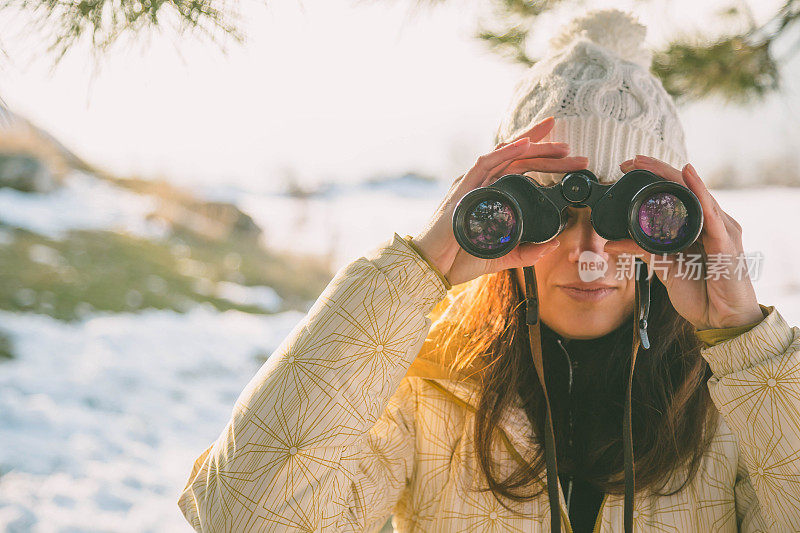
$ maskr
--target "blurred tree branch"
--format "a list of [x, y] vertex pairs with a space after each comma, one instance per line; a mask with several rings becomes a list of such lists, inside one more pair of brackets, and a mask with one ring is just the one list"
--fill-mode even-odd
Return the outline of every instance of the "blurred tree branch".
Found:
[[90, 39], [93, 52], [102, 53], [123, 36], [134, 36], [148, 29], [161, 29], [171, 26], [170, 31], [180, 34], [188, 30], [201, 34], [219, 44], [218, 36], [227, 36], [240, 43], [245, 38], [239, 28], [240, 19], [237, 0], [0, 0], [0, 12], [16, 11], [33, 16], [35, 28], [46, 39], [46, 53], [53, 55], [55, 64], [86, 35]]
[[[718, 11], [719, 20], [744, 19], [748, 27], [746, 31], [709, 41], [698, 36], [680, 35], [661, 50], [654, 50], [651, 72], [662, 80], [665, 88], [678, 103], [704, 99], [715, 96], [725, 101], [742, 105], [760, 100], [769, 93], [781, 89], [780, 67], [800, 49], [800, 38], [782, 58], [774, 58], [773, 43], [782, 35], [797, 34], [796, 22], [800, 14], [800, 0], [786, 0], [782, 7], [763, 25], [757, 27], [747, 4], [740, 0]], [[535, 25], [538, 16], [565, 2], [558, 0], [494, 0], [495, 12], [491, 25], [500, 28], [492, 30], [482, 26], [475, 37], [483, 41], [494, 51], [512, 61], [531, 66], [538, 61], [527, 54], [527, 40]]]

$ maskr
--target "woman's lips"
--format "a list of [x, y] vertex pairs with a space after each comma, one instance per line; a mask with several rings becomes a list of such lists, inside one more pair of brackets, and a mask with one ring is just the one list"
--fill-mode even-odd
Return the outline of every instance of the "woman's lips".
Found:
[[596, 302], [603, 299], [617, 289], [615, 287], [611, 287], [592, 289], [581, 289], [565, 286], [559, 286], [565, 293], [576, 301], [587, 302]]

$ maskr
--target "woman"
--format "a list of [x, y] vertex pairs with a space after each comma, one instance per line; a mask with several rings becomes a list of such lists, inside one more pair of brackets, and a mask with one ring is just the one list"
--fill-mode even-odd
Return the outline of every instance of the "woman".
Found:
[[[694, 251], [738, 255], [742, 250], [740, 225], [721, 209], [691, 165], [671, 165], [682, 158], [682, 130], [668, 127], [675, 113], [662, 92], [643, 82], [642, 27], [621, 11], [592, 12], [571, 22], [552, 42], [552, 54], [520, 88], [497, 137], [501, 142], [455, 181], [426, 228], [415, 237], [394, 237], [341, 269], [309, 311], [241, 393], [224, 433], [196, 461], [178, 505], [197, 531], [378, 531], [391, 514], [398, 531], [550, 531], [550, 512], [541, 439], [544, 423], [542, 391], [532, 367], [524, 317], [522, 267], [534, 265], [539, 294], [547, 385], [551, 400], [560, 478], [558, 507], [565, 531], [621, 531], [623, 527], [622, 394], [631, 356], [633, 282], [610, 269], [589, 285], [578, 277], [580, 255], [589, 251], [613, 265], [622, 253], [643, 253], [631, 240], [607, 242], [592, 231], [588, 208], [570, 209], [571, 221], [557, 239], [541, 244], [522, 244], [501, 259], [482, 260], [461, 251], [452, 233], [453, 207], [466, 193], [510, 173], [525, 173], [545, 184], [567, 172], [591, 166], [604, 183], [615, 179], [608, 163], [630, 148], [661, 156], [616, 159], [620, 173], [642, 168], [689, 187], [701, 201], [706, 221]], [[635, 531], [800, 531], [800, 387], [794, 370], [800, 368], [800, 328], [790, 328], [774, 307], [759, 306], [748, 276], [678, 277], [676, 256], [665, 273], [644, 253], [652, 268], [651, 348], [638, 354], [633, 390], [633, 418], [636, 477]], [[620, 85], [617, 103], [589, 106], [587, 84], [607, 95], [604, 83]], [[642, 128], [642, 116], [654, 118], [658, 136]], [[577, 146], [591, 157], [567, 156]]]

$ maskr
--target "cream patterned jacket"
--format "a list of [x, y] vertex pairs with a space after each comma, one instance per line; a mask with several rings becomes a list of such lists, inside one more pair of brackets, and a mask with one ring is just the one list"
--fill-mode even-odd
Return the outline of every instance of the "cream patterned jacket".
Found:
[[[472, 441], [476, 386], [468, 379], [450, 373], [424, 354], [425, 341], [435, 324], [429, 315], [451, 298], [440, 276], [401, 236], [395, 236], [339, 270], [314, 305], [260, 369], [237, 399], [229, 422], [217, 440], [195, 462], [178, 506], [197, 531], [378, 531], [392, 513], [396, 531], [505, 531], [546, 532], [551, 528], [546, 490], [538, 500], [508, 504], [517, 514], [502, 507], [490, 493], [472, 491], [482, 480]], [[707, 384], [721, 418], [715, 438], [692, 484], [675, 496], [661, 497], [636, 494], [634, 531], [685, 532], [800, 532], [800, 328], [790, 327], [773, 307], [763, 307], [769, 314], [751, 330], [701, 351], [714, 373]], [[532, 428], [520, 405], [500, 422], [501, 437], [493, 454], [511, 467], [516, 459], [534, 455], [525, 441]], [[623, 531], [623, 496], [605, 496], [594, 531]], [[570, 531], [562, 492], [562, 523]]]

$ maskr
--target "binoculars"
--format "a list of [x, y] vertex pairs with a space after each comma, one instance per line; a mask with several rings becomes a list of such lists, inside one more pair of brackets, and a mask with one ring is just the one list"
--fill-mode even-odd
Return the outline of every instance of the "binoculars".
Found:
[[608, 240], [632, 239], [644, 250], [657, 254], [672, 254], [680, 252], [694, 243], [702, 230], [703, 214], [699, 200], [688, 188], [643, 169], [631, 170], [613, 184], [601, 184], [591, 171], [582, 169], [565, 174], [559, 183], [545, 187], [523, 174], [505, 174], [491, 185], [472, 190], [459, 201], [453, 214], [453, 229], [457, 241], [464, 250], [476, 257], [490, 259], [504, 256], [522, 242], [543, 243], [557, 236], [566, 227], [566, 207], [591, 207], [591, 223], [596, 233]]

